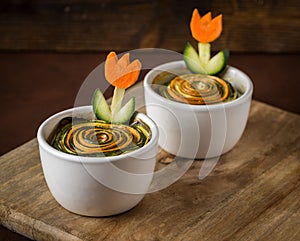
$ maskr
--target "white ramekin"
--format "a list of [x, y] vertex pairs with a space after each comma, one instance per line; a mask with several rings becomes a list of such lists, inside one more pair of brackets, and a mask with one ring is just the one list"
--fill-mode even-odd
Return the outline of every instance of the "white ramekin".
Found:
[[50, 133], [62, 118], [73, 115], [81, 117], [91, 115], [92, 111], [92, 106], [85, 106], [66, 110], [56, 114], [50, 117], [42, 123], [38, 130], [37, 137], [39, 145], [40, 156], [44, 175], [48, 186], [52, 194], [59, 204], [68, 210], [75, 213], [88, 216], [107, 216], [121, 213], [130, 209], [137, 205], [142, 199], [147, 191], [152, 179], [156, 160], [158, 136], [158, 130], [156, 124], [149, 117], [139, 112], [136, 117], [142, 120], [145, 124], [149, 126], [152, 134], [151, 140], [143, 147], [130, 153], [109, 157], [82, 157], [64, 153], [55, 149], [47, 143], [47, 139]]
[[249, 77], [243, 72], [233, 67], [228, 67], [225, 71], [222, 77], [230, 82], [244, 93], [238, 99], [228, 102], [209, 105], [191, 105], [177, 102], [164, 98], [153, 90], [152, 82], [157, 75], [163, 71], [172, 71], [187, 67], [183, 61], [175, 61], [158, 66], [147, 73], [144, 80], [145, 102], [147, 114], [158, 125], [160, 134], [159, 139], [159, 145], [168, 152], [175, 155], [190, 158], [207, 158], [216, 157], [232, 149], [240, 138], [245, 128], [248, 117], [252, 96], [253, 85]]

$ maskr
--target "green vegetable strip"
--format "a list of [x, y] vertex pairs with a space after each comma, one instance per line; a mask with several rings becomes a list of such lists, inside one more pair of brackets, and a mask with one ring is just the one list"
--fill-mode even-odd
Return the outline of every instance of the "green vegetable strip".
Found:
[[114, 92], [114, 94], [112, 100], [111, 106], [112, 116], [112, 120], [117, 113], [118, 113], [121, 108], [123, 98], [125, 93], [125, 89], [119, 88], [120, 87], [115, 87]]
[[200, 43], [199, 41], [198, 46], [199, 57], [202, 64], [207, 65], [209, 61], [211, 56], [210, 55], [210, 43]]

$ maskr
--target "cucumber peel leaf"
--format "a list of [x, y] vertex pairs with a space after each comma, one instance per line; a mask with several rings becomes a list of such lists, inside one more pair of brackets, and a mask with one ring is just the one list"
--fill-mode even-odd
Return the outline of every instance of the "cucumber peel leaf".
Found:
[[93, 111], [97, 119], [103, 120], [107, 122], [110, 122], [112, 118], [112, 116], [110, 108], [105, 98], [99, 89], [97, 88], [94, 93], [92, 100]]
[[115, 114], [116, 115], [112, 115], [112, 123], [124, 123], [130, 120], [131, 117], [135, 111], [135, 98], [133, 97]]
[[[210, 51], [210, 48], [208, 47], [207, 46], [197, 53], [197, 52], [190, 43], [187, 43], [184, 50], [184, 60], [186, 64], [187, 67], [194, 73], [201, 74], [216, 75], [220, 73], [224, 70], [227, 65], [228, 60], [229, 56], [229, 52], [227, 49], [220, 51], [210, 59], [207, 59], [207, 56], [210, 56], [210, 53], [205, 53], [202, 51]], [[201, 56], [206, 59], [202, 60]]]
[[94, 93], [92, 100], [93, 111], [97, 119], [102, 120], [109, 123], [124, 123], [128, 121], [129, 121], [135, 110], [135, 98], [133, 97], [122, 107], [116, 112], [117, 113], [112, 114], [111, 108], [107, 103], [106, 99], [105, 98], [99, 89], [97, 88]]
[[200, 58], [198, 54], [191, 44], [189, 43], [187, 43], [185, 47], [183, 55], [184, 55], [184, 60], [187, 66], [193, 73], [206, 74], [206, 70], [202, 64], [200, 60]]

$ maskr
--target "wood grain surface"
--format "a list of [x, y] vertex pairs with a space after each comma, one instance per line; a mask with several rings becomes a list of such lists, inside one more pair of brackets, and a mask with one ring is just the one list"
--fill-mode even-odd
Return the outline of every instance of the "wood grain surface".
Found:
[[113, 49], [119, 51], [141, 48], [155, 47], [169, 49], [177, 51], [182, 51], [187, 41], [195, 42], [190, 35], [189, 24], [191, 14], [194, 8], [198, 8], [202, 15], [212, 10], [213, 16], [222, 13], [224, 18], [224, 29], [221, 37], [212, 45], [215, 50], [226, 48], [236, 52], [274, 52], [288, 53], [300, 51], [300, 4], [298, 0], [263, 0], [259, 1], [247, 0], [217, 1], [219, 0], [202, 1], [187, 0], [183, 1], [175, 0], [150, 1], [142, 0], [104, 0], [100, 1], [94, 0], [75, 0], [67, 1], [43, 0], [35, 1], [1, 0], [0, 5], [0, 51], [55, 51], [64, 52], [103, 51]]
[[[64, 0], [60, 1], [48, 0], [33, 1], [29, 0], [0, 0], [0, 94], [1, 117], [0, 122], [0, 156], [34, 137], [38, 126], [46, 117], [58, 111], [71, 107], [77, 91], [87, 74], [105, 57], [105, 53], [112, 49], [118, 52], [138, 48], [156, 47], [170, 49], [181, 52], [187, 41], [196, 44], [190, 34], [188, 26], [192, 10], [197, 7], [202, 15], [211, 10], [214, 16], [223, 12], [224, 29], [221, 37], [212, 46], [213, 51], [228, 47], [232, 54], [230, 64], [242, 69], [251, 76], [255, 87], [253, 98], [299, 114], [300, 113], [298, 69], [300, 46], [300, 2], [296, 0], [279, 1], [275, 0], [262, 0], [200, 1], [188, 0], [184, 1], [174, 0], [151, 1], [141, 0]], [[0, 224], [0, 241], [22, 240], [26, 239], [14, 234], [7, 234]], [[270, 211], [278, 214], [288, 210], [275, 206]], [[263, 220], [251, 229], [265, 231], [259, 227], [267, 217], [262, 216]], [[170, 157], [160, 159], [164, 162], [172, 161]], [[11, 126], [19, 126], [12, 130]], [[265, 53], [280, 53], [275, 55]], [[284, 231], [289, 232], [288, 227]], [[240, 55], [236, 53], [247, 53]]]
[[[35, 139], [4, 155], [0, 159], [0, 216], [1, 224], [10, 229], [36, 240], [218, 240], [300, 240], [300, 161], [300, 116], [270, 106], [257, 101], [253, 101], [247, 127], [241, 139], [233, 150], [221, 157], [217, 165], [207, 178], [200, 181], [197, 176], [203, 161], [198, 160], [194, 162], [191, 168], [177, 182], [165, 189], [155, 193], [147, 194], [140, 204], [132, 210], [120, 215], [104, 218], [96, 218], [84, 217], [70, 213], [60, 206], [52, 197], [45, 183], [40, 163], [37, 143]], [[167, 158], [166, 154], [161, 154], [160, 158]]]

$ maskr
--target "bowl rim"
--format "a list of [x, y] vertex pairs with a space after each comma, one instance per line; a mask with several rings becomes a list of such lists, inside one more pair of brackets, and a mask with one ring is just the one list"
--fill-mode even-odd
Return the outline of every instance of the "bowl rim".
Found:
[[201, 111], [213, 110], [217, 110], [221, 108], [230, 108], [240, 104], [248, 100], [248, 97], [251, 97], [253, 92], [253, 84], [250, 78], [247, 74], [235, 67], [231, 66], [227, 66], [225, 71], [233, 71], [237, 73], [242, 76], [243, 82], [247, 84], [245, 92], [237, 99], [231, 101], [212, 104], [206, 105], [193, 105], [185, 103], [178, 102], [167, 99], [155, 92], [151, 86], [154, 78], [152, 77], [156, 71], [162, 71], [171, 70], [180, 67], [186, 67], [184, 60], [180, 60], [178, 61], [174, 61], [163, 64], [157, 66], [151, 70], [145, 75], [143, 83], [144, 83], [144, 89], [154, 97], [161, 100], [165, 103], [175, 107], [179, 109], [190, 109], [196, 111], [196, 110]]
[[47, 153], [60, 159], [73, 162], [88, 163], [104, 163], [116, 161], [123, 160], [127, 158], [137, 158], [150, 149], [157, 145], [158, 139], [158, 128], [155, 122], [149, 117], [145, 114], [140, 112], [136, 115], [138, 117], [148, 125], [151, 131], [151, 138], [149, 142], [144, 146], [136, 150], [123, 154], [115, 156], [94, 157], [74, 155], [69, 154], [58, 150], [53, 147], [49, 144], [47, 142], [44, 136], [44, 131], [47, 125], [53, 120], [57, 119], [57, 122], [63, 118], [67, 116], [72, 116], [75, 110], [81, 113], [86, 111], [91, 112], [93, 107], [90, 105], [88, 106], [81, 106], [68, 109], [59, 112], [52, 115], [42, 122], [38, 129], [37, 134], [37, 140], [40, 148], [44, 149]]

